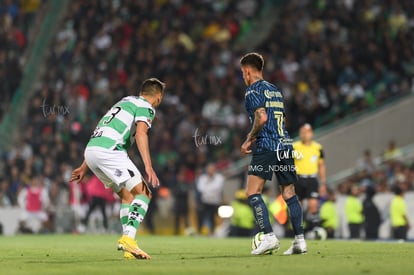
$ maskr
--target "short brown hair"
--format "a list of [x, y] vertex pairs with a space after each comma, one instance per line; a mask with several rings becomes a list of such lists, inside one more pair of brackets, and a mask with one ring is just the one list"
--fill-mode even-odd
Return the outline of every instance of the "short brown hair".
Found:
[[144, 81], [141, 87], [141, 89], [140, 94], [145, 95], [153, 95], [159, 92], [162, 94], [164, 93], [165, 86], [167, 86], [163, 82], [156, 78], [149, 78]]
[[258, 71], [262, 71], [264, 66], [264, 60], [263, 56], [258, 53], [254, 52], [253, 52], [245, 55], [241, 58], [240, 63], [243, 66], [250, 66], [258, 70]]

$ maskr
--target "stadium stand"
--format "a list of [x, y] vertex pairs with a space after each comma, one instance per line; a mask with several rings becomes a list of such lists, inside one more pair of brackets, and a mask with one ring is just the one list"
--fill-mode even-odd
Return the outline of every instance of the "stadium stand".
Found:
[[282, 8], [281, 17], [268, 38], [257, 50], [268, 54], [267, 59], [274, 61], [268, 68], [273, 81], [283, 84], [288, 103], [288, 120], [293, 130], [305, 122], [309, 122], [317, 127], [364, 109], [375, 107], [391, 98], [412, 92], [414, 88], [414, 83], [412, 78], [414, 61], [413, 49], [409, 45], [413, 38], [414, 20], [409, 16], [414, 10], [414, 4], [410, 1], [397, 2], [393, 1], [288, 1]]
[[1, 123], [4, 113], [8, 111], [9, 104], [20, 82], [22, 75], [22, 59], [28, 43], [29, 30], [29, 26], [34, 20], [37, 12], [41, 5], [41, 1], [34, 0], [30, 1], [4, 1], [0, 5], [0, 83], [0, 121]]
[[[43, 174], [46, 185], [57, 194], [66, 194], [70, 170], [81, 162], [84, 147], [97, 120], [116, 100], [128, 94], [137, 92], [142, 79], [154, 76], [167, 83], [166, 96], [157, 113], [157, 118], [151, 133], [151, 145], [157, 170], [160, 174], [162, 183], [166, 186], [175, 181], [168, 178], [181, 166], [187, 170], [186, 179], [191, 184], [209, 160], [217, 161], [219, 168], [224, 169], [239, 158], [239, 150], [243, 137], [248, 129], [248, 122], [242, 104], [244, 89], [237, 61], [243, 53], [236, 45], [240, 33], [261, 9], [266, 1], [87, 1], [75, 0], [70, 2], [70, 6], [58, 31], [46, 65], [47, 71], [42, 80], [41, 87], [30, 100], [22, 132], [13, 149], [5, 154], [3, 162], [3, 182], [11, 203], [15, 206], [17, 193], [33, 175]], [[414, 21], [408, 15], [414, 13], [414, 3], [408, 1], [276, 1], [281, 3], [278, 20], [266, 39], [255, 49], [264, 54], [267, 64], [264, 72], [268, 79], [279, 84], [285, 92], [289, 129], [293, 134], [301, 123], [309, 122], [317, 126], [333, 123], [348, 115], [377, 106], [394, 97], [404, 96], [414, 90], [414, 51], [409, 42], [413, 40]], [[15, 89], [7, 88], [9, 101]], [[207, 143], [199, 142], [199, 137], [209, 137]]]

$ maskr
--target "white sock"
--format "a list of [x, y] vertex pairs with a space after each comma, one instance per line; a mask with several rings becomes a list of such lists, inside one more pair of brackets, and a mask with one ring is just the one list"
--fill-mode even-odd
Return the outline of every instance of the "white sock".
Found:
[[301, 235], [295, 235], [295, 239], [298, 240], [304, 240], [304, 234], [299, 234]]
[[267, 233], [263, 236], [265, 236], [265, 238], [271, 239], [276, 238], [277, 240], [276, 234], [275, 236], [274, 232], [269, 232], [271, 233]]
[[137, 195], [130, 205], [128, 216], [128, 222], [125, 227], [124, 233], [122, 234], [127, 235], [133, 239], [135, 239], [136, 233], [139, 226], [142, 222], [147, 211], [148, 210], [149, 198], [143, 195]]

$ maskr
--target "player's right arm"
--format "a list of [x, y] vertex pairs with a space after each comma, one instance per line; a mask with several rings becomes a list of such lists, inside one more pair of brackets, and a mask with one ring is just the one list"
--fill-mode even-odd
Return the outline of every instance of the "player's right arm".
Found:
[[88, 170], [88, 167], [85, 160], [84, 160], [82, 164], [78, 168], [74, 169], [71, 176], [70, 181], [76, 181], [78, 184], [83, 179], [85, 175]]
[[142, 160], [144, 164], [146, 173], [148, 177], [148, 182], [155, 188], [159, 186], [159, 180], [152, 166], [151, 158], [150, 153], [149, 146], [148, 131], [149, 127], [146, 123], [142, 121], [138, 121], [136, 127], [136, 132], [135, 139], [137, 146], [138, 149], [141, 155]]
[[261, 107], [256, 109], [254, 115], [254, 119], [252, 128], [248, 134], [245, 141], [242, 145], [241, 147], [241, 151], [243, 155], [250, 153], [251, 153], [251, 149], [250, 148], [251, 144], [256, 138], [258, 134], [262, 129], [267, 120], [267, 116], [266, 111], [264, 107]]
[[252, 128], [247, 137], [248, 139], [252, 140], [256, 139], [257, 136], [267, 121], [267, 115], [266, 110], [264, 107], [260, 107], [255, 110], [254, 116], [254, 120]]
[[259, 92], [255, 90], [251, 90], [246, 93], [245, 97], [246, 105], [248, 109], [254, 110], [254, 118], [252, 118], [253, 122], [252, 123], [252, 127], [245, 140], [241, 147], [241, 151], [242, 155], [250, 154], [252, 151], [250, 148], [251, 145], [255, 140], [257, 136], [262, 129], [267, 120], [267, 115], [265, 107], [265, 101], [263, 96], [261, 96]]

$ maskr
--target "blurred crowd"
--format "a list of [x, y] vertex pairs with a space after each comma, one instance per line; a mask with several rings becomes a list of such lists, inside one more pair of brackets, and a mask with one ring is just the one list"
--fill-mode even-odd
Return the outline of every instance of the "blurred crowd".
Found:
[[371, 153], [370, 149], [366, 149], [360, 159], [356, 163], [355, 172], [338, 185], [338, 191], [343, 194], [347, 194], [352, 188], [352, 186], [356, 185], [360, 186], [363, 190], [368, 187], [372, 187], [378, 192], [391, 192], [394, 186], [398, 186], [405, 192], [414, 190], [414, 159], [404, 160], [403, 162], [403, 151], [397, 146], [395, 141], [391, 140], [380, 157], [374, 158]]
[[[231, 117], [228, 112], [223, 113], [220, 121], [208, 118], [219, 113], [216, 108], [222, 99], [235, 102], [243, 98], [243, 87], [241, 82], [232, 83], [236, 77], [230, 45], [248, 22], [261, 8], [261, 1], [220, 1], [216, 2], [202, 1], [195, 2], [167, 1], [71, 1], [67, 13], [52, 45], [46, 66], [47, 72], [42, 81], [41, 86], [32, 99], [28, 108], [24, 129], [14, 148], [3, 157], [1, 175], [9, 204], [16, 205], [19, 191], [29, 185], [32, 178], [39, 177], [55, 201], [51, 201], [51, 211], [59, 206], [62, 194], [70, 194], [68, 179], [71, 169], [82, 162], [84, 147], [97, 120], [121, 97], [139, 92], [141, 82], [148, 77], [157, 77], [167, 83], [167, 92], [151, 132], [151, 144], [156, 169], [164, 185], [169, 187], [176, 182], [177, 171], [181, 170], [186, 184], [193, 185], [197, 169], [206, 164], [208, 159], [223, 160], [217, 162], [220, 169], [227, 166], [229, 156], [224, 153], [232, 145], [228, 134], [208, 132], [228, 130], [222, 119]], [[206, 150], [213, 145], [200, 142], [193, 136], [197, 128], [200, 136], [217, 136], [215, 147], [219, 150]], [[246, 119], [241, 106], [237, 106], [242, 124], [234, 118], [233, 124], [244, 128]], [[138, 164], [136, 149], [132, 148], [132, 156]], [[225, 94], [219, 90], [229, 86]]]
[[354, 1], [328, 1], [324, 0], [312, 1], [289, 1], [283, 7], [280, 13], [280, 19], [267, 39], [258, 50], [267, 54], [266, 58], [270, 63], [267, 67], [270, 80], [282, 84], [287, 103], [288, 122], [291, 130], [296, 131], [299, 125], [308, 122], [317, 127], [333, 121], [355, 112], [373, 107], [394, 97], [414, 91], [414, 50], [412, 44], [414, 37], [414, 2], [409, 0], [401, 1], [378, 1], [374, 0]]
[[14, 0], [6, 0], [0, 2], [0, 123], [4, 114], [8, 110], [10, 101], [19, 85], [22, 75], [22, 60], [28, 41], [28, 33], [30, 24], [32, 23], [42, 3], [42, 0], [26, 0], [22, 1]]
[[[159, 109], [150, 136], [150, 144], [156, 169], [164, 186], [178, 192], [177, 183], [187, 185], [183, 190], [194, 189], [195, 181], [209, 162], [214, 161], [219, 172], [238, 159], [241, 142], [249, 127], [243, 104], [245, 86], [242, 80], [238, 62], [244, 51], [232, 49], [238, 36], [242, 35], [252, 19], [262, 10], [265, 1], [244, 0], [200, 1], [161, 0], [157, 1], [87, 1], [75, 0], [70, 2], [69, 7], [50, 50], [50, 55], [45, 65], [47, 69], [39, 89], [30, 101], [23, 130], [13, 149], [3, 156], [0, 169], [2, 206], [16, 205], [19, 191], [28, 186], [34, 178], [38, 178], [49, 192], [52, 213], [63, 197], [73, 194], [68, 182], [71, 169], [79, 165], [83, 158], [83, 150], [98, 119], [121, 97], [138, 92], [141, 82], [148, 77], [157, 77], [167, 84], [166, 96]], [[265, 75], [267, 79], [280, 85], [284, 91], [286, 103], [288, 129], [293, 134], [304, 121], [322, 126], [348, 114], [369, 108], [413, 89], [414, 53], [412, 46], [414, 21], [408, 16], [414, 13], [414, 4], [410, 1], [297, 1], [286, 1], [280, 9], [278, 22], [268, 37], [256, 50], [262, 53], [266, 59]], [[16, 28], [18, 20], [10, 20], [8, 30], [6, 20], [2, 20], [2, 37], [6, 28], [9, 44], [0, 43], [0, 62], [13, 59], [10, 51], [23, 51], [25, 46], [16, 46]], [[13, 78], [6, 77], [3, 64], [0, 70], [3, 88], [8, 85], [8, 91], [0, 95], [11, 97], [17, 86], [10, 88]], [[8, 1], [0, 10], [13, 5], [18, 8], [17, 1]], [[0, 18], [11, 17], [10, 11], [0, 13]], [[139, 164], [134, 147], [131, 157]], [[7, 64], [7, 71], [14, 67]]]
[[[408, 191], [414, 191], [414, 159], [410, 158], [405, 158], [403, 152], [397, 145], [395, 141], [391, 140], [380, 156], [375, 158], [371, 154], [370, 149], [366, 149], [363, 153], [362, 157], [356, 162], [355, 171], [336, 186], [336, 190], [332, 190], [333, 197], [329, 196], [326, 200], [335, 202], [337, 196], [342, 196], [346, 198], [344, 205], [344, 212], [349, 228], [349, 237], [353, 239], [359, 239], [363, 236], [366, 239], [378, 239], [380, 226], [387, 220], [389, 220], [391, 229], [390, 237], [396, 239], [407, 239], [407, 234], [413, 222], [409, 217], [410, 210], [408, 209], [407, 202], [411, 199], [403, 197]], [[381, 195], [394, 194], [392, 199], [383, 199], [381, 204], [376, 198], [377, 194]], [[331, 227], [331, 232], [337, 231], [339, 224], [337, 220], [336, 228]]]

